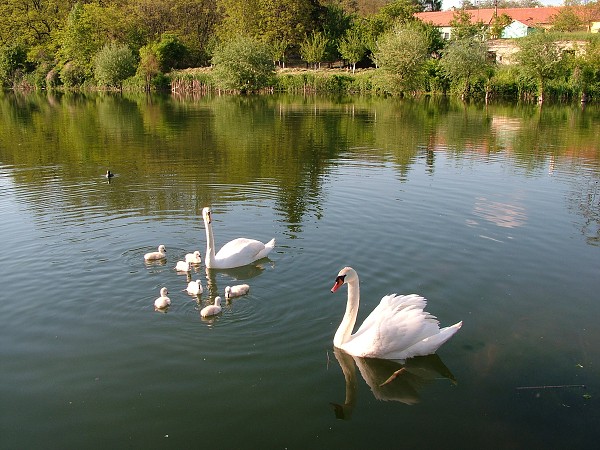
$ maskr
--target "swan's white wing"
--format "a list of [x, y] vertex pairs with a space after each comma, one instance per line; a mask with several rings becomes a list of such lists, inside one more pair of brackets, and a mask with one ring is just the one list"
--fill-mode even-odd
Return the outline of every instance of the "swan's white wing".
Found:
[[261, 242], [253, 239], [241, 238], [237, 238], [224, 245], [215, 256], [215, 260], [221, 260], [233, 258], [234, 259], [253, 261], [260, 252], [264, 250], [265, 245]]
[[404, 359], [414, 355], [410, 348], [421, 341], [439, 333], [439, 324], [436, 318], [423, 310], [426, 305], [426, 300], [422, 297], [414, 294], [401, 296], [393, 294], [382, 298], [380, 303], [367, 318], [350, 340], [343, 345], [343, 349], [356, 356], [369, 357], [376, 357], [388, 359]]

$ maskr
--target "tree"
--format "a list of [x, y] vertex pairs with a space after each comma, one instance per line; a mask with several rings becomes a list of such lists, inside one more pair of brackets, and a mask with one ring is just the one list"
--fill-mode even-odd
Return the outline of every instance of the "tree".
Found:
[[157, 75], [161, 73], [159, 59], [153, 45], [149, 44], [139, 49], [140, 59], [137, 70], [137, 74], [145, 79], [145, 90], [150, 91], [152, 79]]
[[551, 17], [552, 29], [553, 31], [564, 32], [572, 32], [586, 29], [583, 22], [572, 7], [566, 6], [561, 8], [557, 14]]
[[328, 41], [322, 32], [313, 32], [311, 35], [306, 37], [300, 48], [300, 52], [302, 59], [310, 65], [316, 68], [318, 63], [322, 62]]
[[258, 0], [258, 10], [251, 13], [258, 15], [257, 33], [255, 37], [264, 42], [287, 41], [289, 46], [299, 46], [303, 38], [314, 26], [313, 22], [316, 11], [316, 7], [314, 3], [308, 0]]
[[442, 0], [418, 0], [421, 5], [423, 11], [431, 12], [440, 11], [441, 11], [442, 7]]
[[[58, 53], [61, 60], [64, 64], [68, 63], [69, 68], [64, 68], [65, 74], [69, 73], [70, 80], [67, 84], [81, 80], [91, 78], [92, 74], [93, 57], [102, 46], [100, 39], [105, 39], [105, 36], [100, 37], [97, 28], [95, 28], [94, 23], [81, 4], [76, 3], [72, 8], [68, 16], [65, 26], [61, 32], [59, 40], [60, 48]], [[77, 76], [71, 77], [75, 72]]]
[[387, 76], [387, 83], [392, 92], [404, 92], [416, 90], [423, 79], [425, 64], [429, 56], [427, 36], [417, 24], [396, 25], [391, 31], [381, 36], [377, 43], [377, 49], [374, 55], [378, 65]]
[[181, 41], [178, 36], [173, 33], [167, 33], [162, 34], [160, 41], [154, 45], [154, 49], [159, 62], [161, 71], [166, 73], [173, 69], [186, 67], [185, 59], [187, 55], [188, 51], [185, 45]]
[[235, 39], [217, 47], [212, 59], [213, 69], [216, 84], [223, 89], [244, 92], [256, 91], [267, 87], [274, 72], [274, 67], [269, 49], [267, 45], [251, 37], [240, 35]]
[[503, 31], [512, 21], [511, 17], [505, 13], [500, 14], [502, 15], [495, 15], [492, 20], [489, 29], [489, 34], [491, 39], [497, 39], [501, 37]]
[[347, 60], [352, 66], [352, 72], [355, 73], [356, 63], [359, 61], [365, 56], [367, 50], [362, 38], [362, 36], [359, 29], [355, 28], [350, 28], [347, 32], [344, 38], [340, 41], [338, 49], [343, 59]]
[[520, 48], [516, 56], [522, 71], [537, 82], [538, 92], [538, 100], [541, 104], [544, 99], [545, 88], [548, 81], [558, 75], [562, 69], [563, 60], [560, 50], [554, 41], [553, 35], [548, 33], [537, 32], [519, 40]]
[[95, 77], [100, 85], [122, 88], [122, 82], [129, 77], [135, 74], [136, 68], [136, 59], [131, 50], [127, 45], [111, 42], [103, 47], [96, 55], [94, 59], [94, 69]]
[[0, 86], [12, 86], [16, 83], [20, 73], [24, 72], [26, 60], [26, 52], [23, 46], [19, 44], [13, 44], [4, 47], [0, 47]]
[[600, 39], [591, 39], [586, 46], [585, 51], [575, 57], [574, 62], [574, 68], [571, 80], [579, 89], [582, 103], [586, 102], [588, 98], [588, 93], [595, 84], [596, 89], [600, 88]]
[[341, 6], [337, 5], [328, 5], [321, 9], [321, 13], [318, 19], [320, 24], [320, 29], [327, 41], [323, 59], [330, 61], [335, 60], [339, 58], [339, 45], [340, 41], [344, 36], [347, 31], [352, 25], [353, 17], [345, 12]]
[[259, 34], [259, 18], [258, 14], [259, 8], [259, 0], [220, 0], [220, 6], [222, 10], [223, 17], [217, 28], [217, 33], [221, 41], [226, 42], [231, 41], [239, 37], [241, 30], [246, 35], [256, 38]]
[[17, 40], [27, 47], [46, 46], [51, 46], [52, 37], [64, 23], [65, 19], [75, 2], [71, 0], [60, 1], [52, 0], [1, 0], [0, 5], [0, 44], [13, 43]]
[[483, 40], [485, 26], [481, 20], [472, 24], [472, 18], [470, 13], [465, 10], [456, 10], [453, 15], [453, 19], [450, 21], [451, 31], [451, 39], [457, 39], [459, 40], [465, 38], [477, 37], [481, 40]]
[[459, 87], [463, 100], [470, 95], [471, 87], [477, 80], [487, 75], [491, 65], [487, 59], [487, 48], [485, 44], [475, 37], [464, 37], [460, 39], [454, 39], [450, 42], [442, 53], [442, 57], [440, 62], [442, 69], [455, 86]]
[[274, 63], [278, 63], [277, 64], [285, 69], [286, 54], [290, 45], [289, 41], [282, 39], [276, 39], [269, 44], [269, 45]]

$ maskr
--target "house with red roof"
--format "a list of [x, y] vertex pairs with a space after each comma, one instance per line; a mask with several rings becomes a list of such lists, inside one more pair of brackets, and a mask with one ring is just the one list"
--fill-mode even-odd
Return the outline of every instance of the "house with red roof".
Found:
[[[561, 7], [541, 7], [539, 8], [519, 8], [489, 9], [481, 9], [465, 10], [471, 17], [471, 23], [481, 22], [485, 26], [490, 26], [496, 14], [499, 16], [506, 13], [513, 21], [503, 30], [502, 38], [514, 38], [523, 37], [527, 35], [536, 28], [550, 28], [553, 17], [560, 11]], [[451, 34], [451, 22], [454, 18], [455, 10], [449, 10], [445, 11], [416, 13], [415, 16], [426, 23], [431, 23], [439, 29], [445, 39], [449, 39]]]

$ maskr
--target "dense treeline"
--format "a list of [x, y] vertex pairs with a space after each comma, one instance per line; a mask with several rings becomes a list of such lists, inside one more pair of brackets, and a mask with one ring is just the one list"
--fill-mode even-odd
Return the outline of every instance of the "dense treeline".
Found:
[[[415, 93], [455, 91], [464, 97], [477, 95], [548, 96], [597, 98], [600, 91], [600, 65], [598, 40], [583, 44], [588, 49], [565, 54], [559, 50], [554, 36], [539, 33], [545, 37], [523, 39], [518, 68], [500, 70], [489, 61], [483, 41], [507, 24], [499, 23], [488, 29], [482, 24], [472, 24], [462, 10], [455, 13], [453, 40], [444, 42], [437, 29], [414, 19], [414, 12], [441, 9], [441, 0], [82, 0], [4, 0], [0, 5], [0, 81], [6, 87], [25, 89], [100, 87], [146, 89], [166, 88], [172, 84], [208, 90], [214, 88], [242, 92], [265, 89], [302, 90], [341, 90], [410, 95]], [[353, 74], [320, 77], [314, 74], [293, 75], [280, 71], [274, 76], [276, 66], [283, 68], [292, 63], [318, 68], [336, 61], [345, 61]], [[378, 67], [367, 75], [353, 73], [359, 65]], [[207, 67], [213, 65], [212, 71], [181, 71], [187, 68]], [[526, 7], [535, 4], [535, 0], [520, 0]], [[586, 4], [596, 8], [600, 2]]]

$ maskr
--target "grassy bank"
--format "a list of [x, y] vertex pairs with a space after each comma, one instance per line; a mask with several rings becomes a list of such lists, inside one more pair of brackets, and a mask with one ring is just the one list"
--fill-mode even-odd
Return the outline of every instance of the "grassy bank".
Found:
[[[380, 69], [362, 69], [354, 72], [344, 69], [321, 69], [287, 68], [277, 70], [265, 92], [343, 94], [399, 95], [389, 91], [386, 76]], [[538, 89], [536, 82], [526, 77], [514, 66], [500, 66], [489, 80], [481, 80], [472, 86], [469, 96], [474, 99], [483, 99], [488, 91], [488, 98], [502, 99], [518, 101], [535, 101]], [[170, 72], [167, 76], [167, 80], [173, 92], [202, 94], [218, 91], [209, 67]], [[450, 81], [439, 74], [439, 71], [430, 71], [424, 76], [422, 90], [403, 95], [438, 94], [459, 95]], [[578, 101], [581, 95], [581, 87], [568, 82], [567, 80], [558, 79], [550, 82], [546, 88], [546, 98], [556, 101]], [[600, 99], [600, 87], [588, 87], [590, 99]]]

